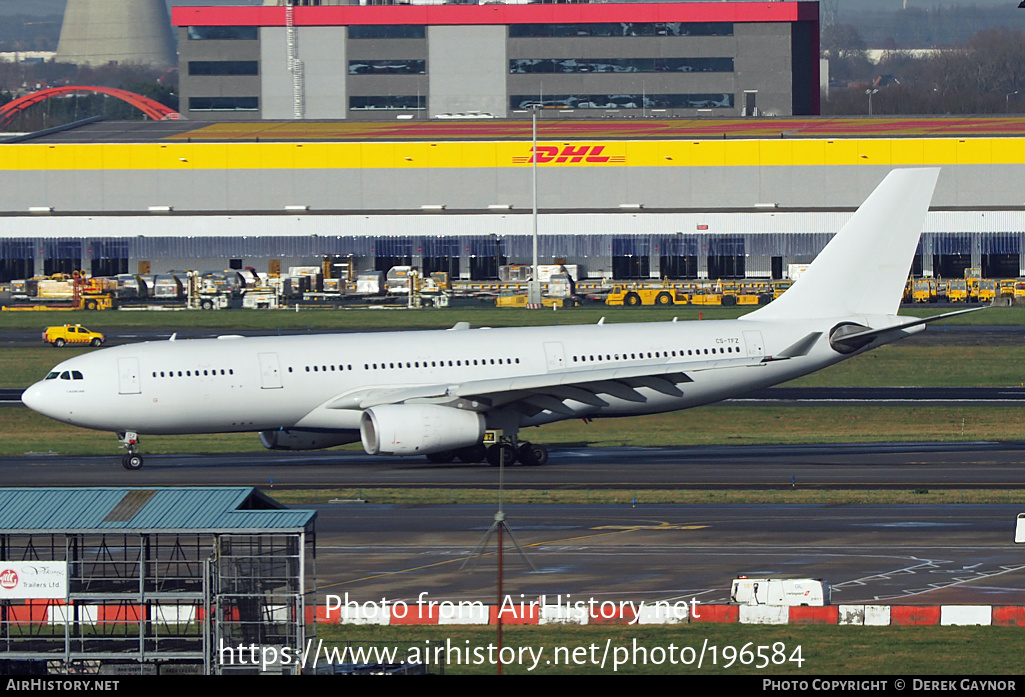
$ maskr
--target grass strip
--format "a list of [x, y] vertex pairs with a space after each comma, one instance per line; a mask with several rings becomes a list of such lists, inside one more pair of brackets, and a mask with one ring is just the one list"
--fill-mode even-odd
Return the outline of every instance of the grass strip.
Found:
[[[516, 659], [503, 667], [503, 674], [578, 675], [731, 675], [788, 676], [804, 680], [806, 676], [859, 676], [892, 682], [897, 677], [940, 675], [1016, 675], [1020, 673], [1020, 627], [891, 627], [769, 626], [696, 623], [672, 626], [573, 625], [503, 626], [504, 655]], [[495, 674], [488, 649], [495, 655], [496, 627], [436, 626], [346, 626], [321, 624], [317, 628], [317, 638], [329, 646], [394, 650], [400, 659], [423, 657], [425, 650], [437, 653], [444, 663], [445, 675]], [[697, 657], [705, 649], [699, 668]]]
[[[460, 321], [470, 322], [472, 326], [516, 326], [593, 324], [603, 317], [610, 323], [670, 321], [675, 317], [682, 321], [734, 319], [750, 312], [753, 308], [726, 308], [687, 306], [631, 308], [592, 303], [577, 308], [558, 310], [530, 310], [510, 308], [495, 308], [492, 301], [486, 299], [445, 308], [424, 309], [304, 307], [297, 311], [293, 307], [276, 310], [235, 310], [214, 312], [197, 310], [155, 311], [94, 311], [0, 312], [0, 330], [40, 331], [47, 326], [68, 323], [79, 323], [98, 331], [131, 328], [176, 331], [192, 329], [263, 329], [268, 330], [337, 329], [341, 330], [447, 328]], [[944, 320], [941, 324], [952, 326], [1025, 325], [1025, 304], [1006, 308], [991, 308]], [[934, 307], [908, 306], [900, 309], [901, 316], [926, 317], [961, 308], [957, 306]]]

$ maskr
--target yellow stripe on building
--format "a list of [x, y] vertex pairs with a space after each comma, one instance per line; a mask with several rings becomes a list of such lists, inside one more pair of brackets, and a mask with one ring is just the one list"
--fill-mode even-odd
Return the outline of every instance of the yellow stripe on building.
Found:
[[[337, 169], [439, 169], [514, 168], [531, 166], [531, 143], [520, 141], [477, 142], [449, 141], [443, 142], [285, 143], [179, 143], [105, 144], [16, 144], [0, 147], [0, 168], [12, 171], [65, 170], [190, 170]], [[539, 141], [539, 167], [708, 167], [885, 165], [890, 166], [1000, 164], [1025, 164], [1025, 137], [980, 138], [748, 139], [733, 140]]]

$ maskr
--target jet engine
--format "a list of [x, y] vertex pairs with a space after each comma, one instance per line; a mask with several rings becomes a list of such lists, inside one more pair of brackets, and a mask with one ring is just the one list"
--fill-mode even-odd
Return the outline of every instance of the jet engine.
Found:
[[364, 449], [368, 454], [421, 455], [473, 446], [481, 442], [485, 429], [485, 419], [481, 414], [445, 406], [413, 404], [375, 406], [364, 411], [361, 418], [360, 433]]
[[275, 450], [309, 450], [322, 449], [355, 442], [359, 440], [359, 434], [356, 430], [346, 431], [315, 431], [283, 428], [283, 429], [260, 431], [259, 436], [262, 444], [265, 448]]

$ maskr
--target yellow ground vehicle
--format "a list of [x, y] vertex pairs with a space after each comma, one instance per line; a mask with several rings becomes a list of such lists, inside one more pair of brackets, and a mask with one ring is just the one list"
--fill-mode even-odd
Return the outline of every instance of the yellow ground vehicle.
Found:
[[87, 344], [97, 347], [103, 344], [105, 340], [104, 335], [98, 332], [94, 332], [80, 325], [64, 324], [66, 325], [49, 327], [42, 334], [43, 341], [59, 348], [69, 344]]
[[[733, 296], [736, 305], [753, 305], [766, 304], [774, 299], [772, 283], [765, 281], [727, 281], [718, 283], [724, 296]], [[723, 302], [724, 305], [729, 305], [729, 302]]]
[[77, 304], [76, 309], [97, 310], [104, 310], [113, 309], [117, 306], [114, 297], [108, 293], [103, 293], [99, 294], [83, 294]]
[[615, 285], [607, 296], [605, 301], [607, 305], [624, 305], [629, 306], [652, 305], [667, 306], [677, 304], [688, 304], [693, 296], [681, 292], [671, 287], [657, 287], [627, 288], [621, 285]]
[[979, 279], [978, 284], [978, 294], [977, 298], [979, 302], [983, 302], [992, 303], [997, 296], [997, 282], [992, 279]]
[[[517, 293], [513, 291], [508, 291], [499, 294], [495, 301], [496, 307], [526, 308], [528, 295], [524, 293]], [[560, 308], [576, 306], [577, 302], [575, 298], [562, 298], [542, 297], [542, 305], [549, 308], [556, 307]]]
[[1025, 281], [1016, 281], [1014, 288], [1014, 297], [1015, 301], [1025, 300]]
[[1001, 279], [998, 284], [999, 288], [999, 295], [1003, 297], [1015, 298], [1015, 291], [1017, 280], [1015, 279]]
[[968, 299], [968, 291], [965, 279], [954, 279], [947, 282], [947, 290], [946, 295], [947, 301], [952, 303], [959, 302], [967, 303]]
[[969, 302], [979, 302], [979, 286], [981, 278], [981, 268], [977, 267], [972, 267], [964, 269], [964, 275], [968, 300]]
[[709, 305], [716, 306], [720, 305], [731, 306], [737, 304], [737, 296], [727, 295], [723, 293], [705, 290], [694, 294], [690, 297], [690, 303], [696, 305]]
[[911, 296], [911, 300], [916, 303], [933, 303], [937, 301], [937, 280], [928, 278], [920, 278], [913, 281]]
[[448, 272], [432, 272], [429, 277], [430, 277], [441, 291], [447, 291], [451, 290], [450, 278]]
[[116, 292], [117, 284], [115, 280], [108, 278], [87, 278], [80, 272], [74, 272], [74, 287], [73, 304], [76, 309], [97, 310], [104, 310], [116, 308]]
[[773, 288], [772, 293], [774, 299], [780, 297], [787, 289], [793, 285], [793, 281], [787, 280], [779, 280], [772, 283]]

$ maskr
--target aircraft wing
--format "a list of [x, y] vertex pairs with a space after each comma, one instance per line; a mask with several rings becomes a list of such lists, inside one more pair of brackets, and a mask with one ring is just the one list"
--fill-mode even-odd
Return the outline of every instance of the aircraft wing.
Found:
[[320, 407], [328, 409], [365, 409], [385, 404], [424, 403], [455, 406], [481, 412], [500, 407], [511, 407], [530, 416], [545, 410], [570, 416], [577, 415], [565, 402], [574, 401], [597, 407], [609, 405], [604, 397], [609, 396], [642, 404], [648, 400], [638, 389], [643, 387], [671, 396], [683, 395], [679, 386], [693, 381], [689, 373], [744, 366], [757, 367], [767, 362], [764, 356], [730, 358], [723, 357], [701, 362], [669, 363], [660, 365], [584, 367], [554, 371], [550, 373], [398, 388], [360, 390], [334, 398]]

